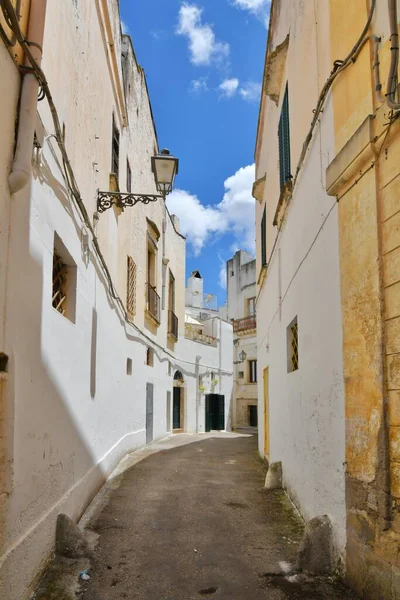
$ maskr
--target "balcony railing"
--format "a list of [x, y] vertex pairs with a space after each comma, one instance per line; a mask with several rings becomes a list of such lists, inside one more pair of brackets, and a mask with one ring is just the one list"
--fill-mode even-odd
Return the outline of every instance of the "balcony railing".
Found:
[[147, 310], [150, 315], [160, 324], [160, 297], [155, 289], [152, 285], [148, 283], [147, 286]]
[[185, 325], [185, 338], [206, 345], [210, 346], [217, 347], [217, 340], [215, 337], [204, 334], [199, 330], [197, 326], [193, 326], [187, 323]]
[[178, 319], [176, 315], [175, 315], [173, 311], [169, 310], [168, 313], [168, 334], [171, 335], [176, 341], [178, 338]]
[[253, 315], [240, 319], [234, 320], [233, 323], [233, 332], [236, 333], [242, 333], [251, 331], [256, 329], [256, 319], [255, 315]]

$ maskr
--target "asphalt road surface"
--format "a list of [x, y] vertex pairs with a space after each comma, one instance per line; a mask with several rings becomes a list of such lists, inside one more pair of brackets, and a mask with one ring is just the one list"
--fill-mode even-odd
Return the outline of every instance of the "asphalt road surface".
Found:
[[329, 579], [311, 579], [294, 573], [296, 554], [303, 531], [303, 524], [284, 494], [279, 491], [269, 492], [264, 490], [265, 466], [258, 457], [255, 436], [209, 438], [151, 455], [121, 474], [108, 501], [90, 526], [99, 536], [89, 572], [90, 580], [81, 583], [82, 600], [114, 600], [122, 598], [140, 600], [188, 600], [206, 598], [218, 600], [283, 600], [352, 599], [356, 597], [340, 584]]

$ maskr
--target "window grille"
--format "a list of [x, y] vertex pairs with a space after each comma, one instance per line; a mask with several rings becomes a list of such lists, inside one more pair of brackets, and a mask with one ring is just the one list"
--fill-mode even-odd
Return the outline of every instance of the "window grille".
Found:
[[286, 85], [279, 124], [278, 132], [279, 142], [279, 153], [280, 175], [280, 186], [281, 190], [287, 182], [291, 179], [290, 143], [289, 109], [288, 85]]
[[296, 317], [289, 326], [287, 331], [288, 331], [287, 339], [288, 343], [288, 372], [292, 372], [299, 369], [299, 355], [298, 332], [298, 322]]
[[131, 189], [132, 179], [132, 175], [129, 160], [127, 160], [127, 180], [126, 184], [127, 192], [130, 193], [131, 193], [132, 187]]
[[262, 266], [266, 266], [267, 264], [266, 251], [266, 207], [264, 207], [263, 216], [262, 215], [261, 226], [261, 262]]
[[112, 157], [111, 172], [115, 174], [118, 179], [119, 173], [119, 155], [120, 135], [119, 131], [115, 123], [114, 115], [113, 117], [112, 126], [113, 127], [112, 136]]
[[132, 258], [128, 255], [127, 260], [127, 312], [130, 317], [133, 317], [136, 313], [136, 265]]
[[52, 304], [55, 309], [63, 315], [65, 316], [67, 295], [66, 291], [68, 267], [63, 262], [60, 256], [54, 251], [53, 258], [53, 272], [52, 279], [53, 283], [52, 290]]
[[250, 360], [249, 363], [249, 383], [256, 383], [257, 381], [257, 360]]
[[291, 338], [291, 358], [293, 370], [294, 371], [298, 369], [299, 362], [298, 343], [298, 326], [297, 321], [296, 323], [292, 325], [291, 330], [292, 335]]

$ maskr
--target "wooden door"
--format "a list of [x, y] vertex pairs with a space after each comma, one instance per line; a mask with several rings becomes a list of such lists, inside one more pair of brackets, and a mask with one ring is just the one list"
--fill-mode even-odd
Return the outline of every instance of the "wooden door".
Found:
[[181, 389], [178, 387], [174, 387], [173, 390], [173, 429], [181, 429]]
[[270, 448], [269, 425], [269, 373], [268, 368], [265, 368], [263, 373], [264, 381], [264, 454], [269, 460]]

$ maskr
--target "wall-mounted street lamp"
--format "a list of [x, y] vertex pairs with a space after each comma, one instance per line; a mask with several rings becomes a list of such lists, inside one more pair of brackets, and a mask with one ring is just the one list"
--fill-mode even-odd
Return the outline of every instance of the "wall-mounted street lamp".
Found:
[[98, 191], [97, 206], [97, 211], [101, 213], [108, 209], [113, 205], [121, 209], [135, 205], [140, 202], [146, 204], [156, 201], [161, 198], [165, 200], [165, 196], [172, 192], [175, 177], [178, 172], [179, 160], [171, 155], [168, 149], [163, 149], [158, 155], [151, 157], [151, 167], [155, 180], [158, 195], [150, 194], [128, 193], [124, 193], [112, 191]]
[[242, 350], [239, 354], [238, 356], [239, 360], [234, 362], [233, 364], [238, 364], [242, 363], [246, 360], [247, 356], [247, 354], [246, 352]]

